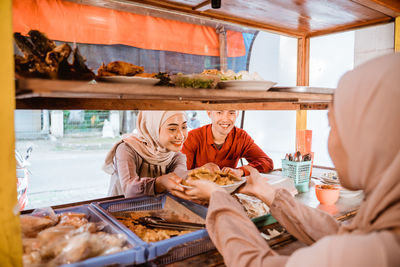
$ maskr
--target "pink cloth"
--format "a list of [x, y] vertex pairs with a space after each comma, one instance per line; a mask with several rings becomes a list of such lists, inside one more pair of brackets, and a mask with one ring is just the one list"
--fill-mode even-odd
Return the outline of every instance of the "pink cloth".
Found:
[[358, 166], [349, 168], [348, 180], [341, 180], [342, 185], [353, 190], [363, 189], [366, 195], [366, 199], [352, 223], [349, 227], [342, 228], [340, 232], [348, 232], [365, 233], [385, 229], [396, 228], [400, 230], [400, 104], [400, 54], [396, 53], [373, 60], [344, 75], [339, 84], [334, 100], [335, 116], [340, 137], [349, 157], [348, 166]]
[[244, 213], [242, 209], [229, 194], [222, 192], [212, 193], [206, 224], [211, 238], [223, 256], [227, 266], [400, 266], [400, 112], [400, 54], [391, 54], [373, 60], [344, 75], [340, 82], [335, 94], [334, 111], [340, 137], [349, 156], [350, 173], [347, 180], [341, 180], [344, 186], [351, 189], [364, 189], [366, 197], [357, 214], [349, 226], [341, 226], [328, 215], [299, 203], [287, 192], [281, 188], [277, 191], [271, 207], [271, 214], [290, 232], [300, 240], [311, 246], [298, 250], [290, 256], [278, 256], [261, 238], [258, 231]]

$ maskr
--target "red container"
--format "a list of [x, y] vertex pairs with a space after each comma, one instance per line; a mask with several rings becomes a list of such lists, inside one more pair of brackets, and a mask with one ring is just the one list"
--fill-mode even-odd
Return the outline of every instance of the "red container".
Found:
[[311, 153], [312, 149], [312, 130], [297, 130], [296, 133], [296, 151], [300, 151], [302, 155], [309, 153]]
[[326, 205], [332, 205], [336, 203], [339, 197], [340, 189], [338, 186], [330, 185], [320, 185], [320, 184], [315, 186], [315, 188], [316, 196], [320, 203]]

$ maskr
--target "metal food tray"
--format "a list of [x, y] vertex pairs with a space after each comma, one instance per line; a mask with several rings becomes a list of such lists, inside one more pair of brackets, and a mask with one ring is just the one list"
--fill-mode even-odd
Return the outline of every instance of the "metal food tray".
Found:
[[209, 237], [206, 229], [203, 229], [179, 236], [172, 237], [161, 241], [146, 243], [113, 216], [112, 213], [118, 212], [141, 211], [159, 210], [163, 208], [167, 197], [169, 197], [176, 201], [203, 218], [205, 218], [207, 213], [207, 208], [198, 204], [178, 198], [170, 194], [164, 194], [164, 195], [153, 197], [146, 196], [137, 198], [130, 198], [119, 200], [113, 200], [102, 202], [92, 203], [93, 206], [117, 226], [125, 233], [133, 238], [137, 243], [146, 248], [147, 261], [153, 261], [157, 264], [163, 265], [206, 252], [216, 248]]
[[111, 223], [108, 219], [92, 207], [88, 205], [81, 205], [81, 206], [59, 209], [54, 210], [56, 214], [68, 212], [84, 213], [89, 222], [95, 222], [93, 223], [101, 222], [105, 223], [105, 227], [102, 231], [112, 234], [122, 234], [126, 236], [128, 245], [130, 249], [116, 253], [107, 255], [90, 258], [83, 261], [77, 262], [71, 264], [61, 265], [67, 267], [95, 267], [108, 265], [119, 266], [124, 266], [143, 263], [145, 262], [145, 248], [141, 246], [117, 227]]

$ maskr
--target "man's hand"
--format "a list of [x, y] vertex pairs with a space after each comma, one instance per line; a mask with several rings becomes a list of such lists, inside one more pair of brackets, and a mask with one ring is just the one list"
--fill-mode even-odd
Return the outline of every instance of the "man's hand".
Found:
[[220, 171], [220, 169], [218, 165], [212, 162], [208, 162], [210, 163], [207, 163], [200, 167], [200, 168], [204, 168], [207, 169], [212, 172]]
[[224, 167], [223, 169], [222, 167], [222, 172], [229, 173], [239, 178], [243, 176], [244, 175], [244, 171], [241, 169], [236, 169], [228, 167]]

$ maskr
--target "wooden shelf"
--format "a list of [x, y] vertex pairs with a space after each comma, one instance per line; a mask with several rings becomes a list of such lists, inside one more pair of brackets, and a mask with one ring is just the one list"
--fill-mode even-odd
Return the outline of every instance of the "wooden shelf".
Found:
[[288, 110], [327, 109], [328, 105], [332, 100], [332, 94], [326, 94], [259, 91], [239, 90], [203, 89], [152, 86], [128, 83], [118, 83], [71, 81], [48, 80], [42, 79], [18, 79], [16, 89], [16, 109], [84, 109], [91, 110], [95, 109], [110, 110], [162, 110], [166, 109], [185, 110], [235, 109], [240, 110]]

